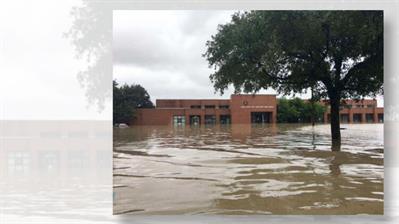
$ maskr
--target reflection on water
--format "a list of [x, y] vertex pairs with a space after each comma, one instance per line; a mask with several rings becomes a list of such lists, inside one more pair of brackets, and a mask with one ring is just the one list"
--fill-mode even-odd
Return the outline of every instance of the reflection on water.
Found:
[[112, 223], [112, 219], [110, 206], [112, 203], [111, 182], [112, 159], [112, 134], [111, 121], [0, 121], [0, 223], [99, 223]]
[[314, 127], [307, 125], [279, 125], [251, 126], [245, 125], [198, 127], [136, 127], [124, 129], [114, 129], [114, 214], [128, 213], [133, 214], [383, 214], [383, 181], [384, 177], [383, 154], [383, 124], [373, 124], [343, 125], [346, 129], [342, 131], [342, 152], [330, 152], [330, 129], [328, 125], [321, 125]]

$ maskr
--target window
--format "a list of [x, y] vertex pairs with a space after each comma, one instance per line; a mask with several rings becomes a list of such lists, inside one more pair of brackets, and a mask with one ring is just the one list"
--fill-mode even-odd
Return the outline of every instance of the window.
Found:
[[361, 123], [362, 121], [362, 114], [356, 113], [357, 114], [353, 114], [353, 123]]
[[201, 109], [201, 105], [191, 105], [191, 109]]
[[378, 116], [378, 122], [383, 123], [384, 119], [384, 114], [383, 113], [379, 113]]
[[369, 123], [373, 123], [374, 121], [374, 115], [370, 113], [367, 113], [366, 116], [366, 122]]
[[220, 115], [220, 124], [231, 124], [231, 116], [229, 115]]
[[215, 107], [215, 105], [205, 105], [205, 108], [208, 109], [214, 109]]
[[173, 124], [176, 126], [181, 126], [185, 125], [185, 116], [180, 115], [177, 115], [173, 116]]
[[49, 172], [49, 173], [58, 171], [59, 165], [58, 167], [59, 161], [59, 154], [54, 151], [43, 151], [38, 158], [39, 161], [38, 166], [39, 167], [41, 172]]
[[220, 105], [219, 108], [222, 109], [229, 109], [229, 105]]
[[214, 115], [205, 115], [205, 124], [216, 124], [216, 116]]
[[349, 114], [345, 113], [347, 114], [340, 114], [340, 121], [343, 123], [349, 123]]
[[196, 126], [200, 125], [201, 121], [201, 116], [199, 115], [190, 115], [189, 118], [190, 125]]
[[368, 103], [367, 108], [373, 108], [375, 106], [373, 104], [369, 104]]
[[10, 174], [19, 173], [28, 173], [30, 169], [30, 154], [26, 152], [10, 152], [8, 155], [8, 170]]

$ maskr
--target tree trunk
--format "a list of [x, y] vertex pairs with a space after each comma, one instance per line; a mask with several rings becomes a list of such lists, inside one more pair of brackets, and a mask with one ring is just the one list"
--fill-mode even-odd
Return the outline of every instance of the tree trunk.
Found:
[[340, 116], [339, 112], [340, 108], [340, 97], [336, 96], [330, 96], [330, 105], [331, 111], [330, 109], [331, 119], [331, 127], [332, 147], [332, 151], [340, 151], [341, 149], [341, 142], [340, 123]]

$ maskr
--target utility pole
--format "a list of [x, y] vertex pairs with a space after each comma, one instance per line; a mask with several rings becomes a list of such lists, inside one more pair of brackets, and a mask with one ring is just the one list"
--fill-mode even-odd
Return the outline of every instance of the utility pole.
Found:
[[312, 85], [311, 90], [311, 114], [312, 130], [312, 140], [313, 150], [317, 149], [316, 148], [315, 141], [315, 132], [314, 128], [315, 124], [315, 116], [314, 99], [314, 85]]
[[315, 123], [315, 115], [314, 100], [314, 87], [312, 84], [311, 91], [311, 101], [310, 99], [311, 103], [311, 119], [312, 127], [314, 127]]

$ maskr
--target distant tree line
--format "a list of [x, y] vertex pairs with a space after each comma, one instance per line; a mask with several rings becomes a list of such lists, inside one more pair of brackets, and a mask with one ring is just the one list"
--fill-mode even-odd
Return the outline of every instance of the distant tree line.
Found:
[[135, 109], [138, 108], [153, 108], [154, 106], [150, 100], [150, 96], [146, 90], [142, 86], [134, 84], [130, 85], [125, 84], [120, 87], [115, 79], [113, 82], [113, 124], [125, 123], [129, 125], [134, 117]]
[[326, 109], [325, 106], [318, 102], [311, 103], [310, 101], [305, 101], [299, 98], [289, 99], [283, 98], [279, 98], [277, 105], [277, 122], [282, 123], [309, 123], [313, 121], [316, 122], [320, 122], [323, 120], [323, 116]]

